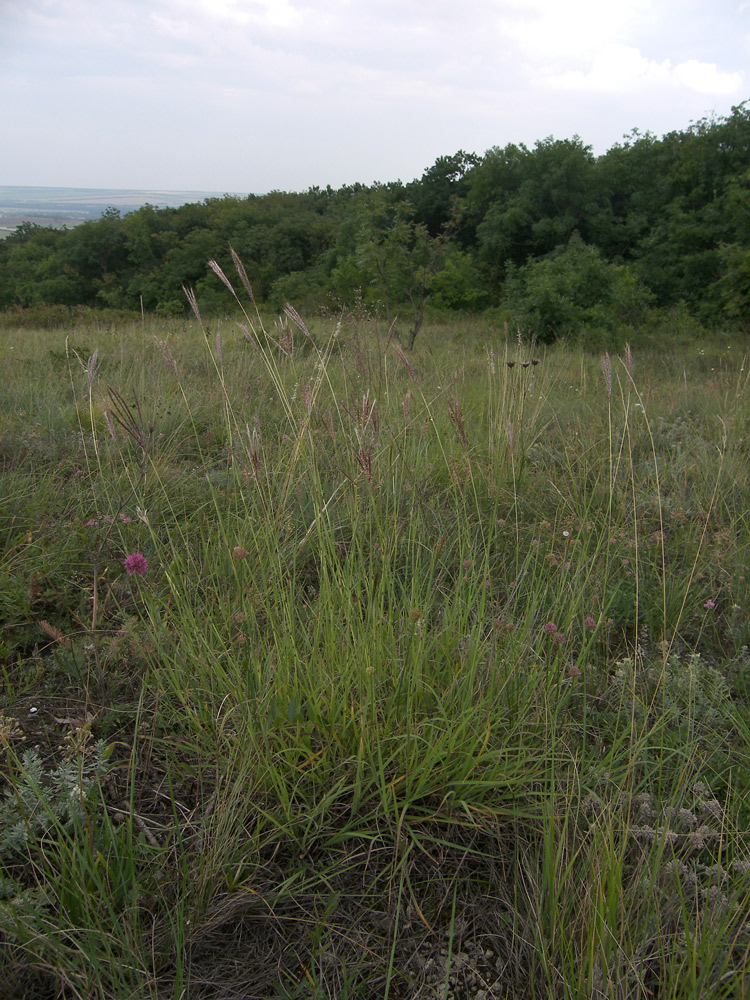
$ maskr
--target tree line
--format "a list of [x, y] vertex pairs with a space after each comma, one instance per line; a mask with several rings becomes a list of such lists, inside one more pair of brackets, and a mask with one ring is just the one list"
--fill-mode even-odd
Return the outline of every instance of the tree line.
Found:
[[214, 198], [176, 208], [143, 207], [123, 216], [115, 209], [72, 229], [55, 230], [25, 222], [0, 244], [0, 309], [46, 305], [97, 306], [179, 315], [188, 308], [181, 287], [194, 287], [203, 312], [227, 312], [227, 293], [206, 264], [212, 257], [231, 273], [230, 244], [243, 261], [258, 302], [278, 309], [288, 300], [303, 309], [360, 307], [409, 320], [411, 344], [428, 312], [496, 311], [543, 341], [589, 328], [607, 331], [640, 324], [655, 310], [681, 307], [705, 325], [729, 324], [746, 328], [750, 320], [750, 109], [743, 103], [725, 117], [705, 119], [660, 138], [635, 130], [598, 158], [579, 137], [492, 148], [480, 156], [462, 151], [441, 157], [414, 182], [317, 188], [300, 193], [276, 191], [260, 196]]

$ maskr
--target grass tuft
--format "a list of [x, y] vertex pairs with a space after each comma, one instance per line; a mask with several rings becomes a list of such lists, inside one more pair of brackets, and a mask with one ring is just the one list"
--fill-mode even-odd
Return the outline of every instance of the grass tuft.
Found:
[[212, 262], [239, 319], [208, 328], [189, 289], [195, 321], [126, 321], [100, 329], [6, 329], [10, 372], [0, 391], [1, 670], [0, 979], [8, 996], [106, 998], [229, 997], [742, 997], [747, 992], [750, 937], [748, 606], [748, 376], [740, 345], [725, 340], [630, 350], [602, 360], [561, 345], [542, 354], [491, 329], [438, 330], [407, 358], [394, 338], [360, 316], [331, 327], [286, 308], [277, 320], [259, 313], [245, 269], [233, 253], [240, 289]]

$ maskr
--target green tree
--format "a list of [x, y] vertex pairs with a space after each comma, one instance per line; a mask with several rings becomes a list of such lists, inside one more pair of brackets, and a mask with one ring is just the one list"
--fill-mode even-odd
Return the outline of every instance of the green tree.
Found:
[[451, 156], [438, 157], [434, 165], [427, 169], [420, 179], [406, 186], [403, 197], [412, 205], [414, 221], [423, 223], [431, 236], [435, 237], [444, 233], [447, 227], [455, 233], [461, 230], [457, 223], [463, 214], [463, 202], [469, 187], [469, 173], [481, 162], [477, 155], [460, 150]]
[[109, 275], [115, 275], [115, 281], [119, 282], [119, 277], [126, 269], [127, 258], [126, 241], [119, 210], [115, 208], [108, 208], [98, 220], [86, 222], [72, 229], [66, 242], [66, 248], [69, 263], [82, 278], [86, 284], [87, 292], [86, 299], [87, 303], [94, 303], [100, 290], [106, 282], [111, 291], [114, 281], [105, 282]]
[[[594, 159], [590, 148], [576, 136], [571, 140], [546, 139], [536, 143], [533, 149], [511, 146], [488, 153], [487, 163], [471, 174], [472, 187], [468, 197], [469, 212], [474, 214], [479, 259], [493, 283], [498, 280], [508, 262], [520, 266], [533, 257], [543, 256], [568, 240], [573, 232], [579, 232], [586, 241], [590, 238], [595, 218], [602, 208], [603, 199], [596, 183]], [[477, 217], [477, 211], [484, 212], [480, 221]]]
[[[55, 302], [54, 294], [62, 287], [52, 284], [63, 272], [66, 259], [65, 245], [70, 233], [64, 230], [57, 230], [28, 223], [20, 226], [0, 244], [0, 303], [4, 306], [19, 306], [24, 307]], [[68, 299], [69, 287], [64, 291]]]
[[488, 303], [488, 294], [481, 279], [481, 274], [474, 256], [449, 243], [446, 247], [441, 269], [434, 274], [431, 282], [430, 308], [447, 311], [458, 311], [476, 312]]
[[445, 260], [447, 235], [431, 236], [425, 223], [414, 221], [412, 208], [406, 201], [398, 201], [390, 205], [381, 201], [381, 205], [365, 222], [358, 234], [356, 257], [359, 272], [367, 277], [369, 287], [377, 290], [382, 296], [387, 322], [391, 324], [396, 305], [408, 303], [412, 314], [412, 323], [406, 346], [411, 349], [423, 324], [426, 304], [431, 294], [434, 279], [441, 269]]
[[532, 260], [520, 269], [510, 266], [503, 290], [503, 304], [519, 328], [545, 342], [550, 342], [561, 336], [578, 336], [585, 329], [610, 334], [624, 327], [634, 327], [645, 319], [651, 300], [647, 289], [642, 285], [631, 267], [606, 262], [597, 249], [584, 243], [578, 234], [574, 234], [566, 246], [557, 248], [543, 258]]

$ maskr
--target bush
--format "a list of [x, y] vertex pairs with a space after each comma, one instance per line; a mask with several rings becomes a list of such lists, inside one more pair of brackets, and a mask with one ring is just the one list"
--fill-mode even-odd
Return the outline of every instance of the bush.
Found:
[[578, 234], [574, 234], [566, 246], [557, 248], [545, 257], [533, 260], [521, 268], [509, 267], [503, 289], [504, 303], [514, 322], [543, 342], [551, 342], [562, 336], [576, 338], [585, 330], [612, 334], [623, 328], [631, 328], [646, 319], [650, 303], [650, 294], [627, 265], [619, 265], [605, 261], [597, 249], [584, 243]]

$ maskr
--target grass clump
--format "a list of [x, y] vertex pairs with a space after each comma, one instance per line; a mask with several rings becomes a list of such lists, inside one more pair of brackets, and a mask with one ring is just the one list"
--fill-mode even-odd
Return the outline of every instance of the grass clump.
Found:
[[[707, 379], [697, 347], [601, 359], [563, 346], [542, 354], [500, 331], [476, 330], [472, 342], [445, 329], [407, 356], [391, 331], [354, 317], [306, 323], [292, 308], [274, 321], [254, 311], [249, 281], [236, 260], [249, 305], [216, 266], [241, 311], [238, 324], [205, 325], [193, 297], [194, 320], [107, 327], [86, 352], [71, 347], [78, 333], [9, 331], [17, 373], [2, 391], [2, 657], [6, 751], [4, 802], [26, 834], [2, 848], [2, 971], [18, 995], [88, 997], [740, 997], [746, 988], [748, 955], [747, 746], [747, 377], [731, 343]], [[59, 808], [74, 759], [85, 778], [74, 811]], [[69, 742], [83, 727], [92, 740], [72, 759]], [[29, 372], [58, 367], [42, 394]], [[93, 745], [112, 750], [105, 769], [91, 753]]]

